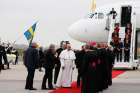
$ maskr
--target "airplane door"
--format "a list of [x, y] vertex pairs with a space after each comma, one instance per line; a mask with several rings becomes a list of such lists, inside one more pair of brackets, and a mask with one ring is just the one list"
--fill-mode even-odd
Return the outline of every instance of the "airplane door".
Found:
[[121, 9], [121, 26], [124, 27], [125, 27], [127, 23], [131, 23], [131, 17], [132, 7], [130, 6], [123, 6]]

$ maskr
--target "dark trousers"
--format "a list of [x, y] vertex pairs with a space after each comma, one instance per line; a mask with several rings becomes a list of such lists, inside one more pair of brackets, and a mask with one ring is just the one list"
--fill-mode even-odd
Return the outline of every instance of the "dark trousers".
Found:
[[2, 55], [0, 55], [0, 73], [2, 69]]
[[45, 89], [46, 87], [46, 82], [48, 78], [48, 85], [49, 89], [52, 89], [53, 88], [52, 81], [53, 73], [53, 69], [45, 69], [45, 76], [44, 74], [42, 85], [42, 89]]
[[97, 86], [97, 81], [96, 76], [92, 77], [94, 76], [90, 76], [95, 74], [92, 73], [87, 73], [90, 74], [88, 77], [87, 74], [82, 77], [82, 82], [81, 93], [98, 93]]
[[113, 51], [115, 55], [115, 60], [116, 58], [118, 62], [119, 57], [119, 55], [118, 57], [119, 53], [117, 49], [118, 48], [114, 48], [114, 51]]
[[85, 81], [87, 81], [85, 77], [82, 77], [82, 82], [81, 93], [86, 93], [88, 88], [87, 82]]
[[56, 84], [59, 73], [61, 65], [62, 64], [57, 64], [55, 68], [54, 77], [54, 84]]
[[81, 69], [78, 69], [78, 73], [77, 80], [77, 87], [80, 87], [80, 81], [81, 83], [80, 77], [81, 79], [80, 70]]
[[112, 85], [112, 71], [113, 65], [111, 65], [109, 66], [108, 77], [108, 85]]
[[4, 64], [7, 65], [8, 70], [9, 68], [9, 61], [8, 63], [6, 52], [4, 55], [3, 53]]
[[18, 57], [16, 57], [15, 61], [15, 65], [18, 64]]
[[121, 63], [122, 59], [122, 50], [118, 51], [117, 52], [117, 61], [120, 61]]
[[28, 73], [26, 80], [26, 82], [25, 89], [29, 89], [33, 88], [33, 82], [35, 71], [35, 69], [27, 69]]
[[124, 60], [125, 62], [129, 62], [129, 60], [130, 50], [126, 51], [125, 49], [124, 54], [125, 52]]

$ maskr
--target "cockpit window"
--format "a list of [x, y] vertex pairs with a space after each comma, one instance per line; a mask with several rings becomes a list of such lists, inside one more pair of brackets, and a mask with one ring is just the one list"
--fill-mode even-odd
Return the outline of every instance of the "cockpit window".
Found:
[[98, 12], [89, 14], [89, 18], [102, 19], [104, 18], [104, 14], [102, 13], [96, 13]]
[[102, 13], [98, 13], [98, 19], [103, 19], [104, 18], [104, 14]]

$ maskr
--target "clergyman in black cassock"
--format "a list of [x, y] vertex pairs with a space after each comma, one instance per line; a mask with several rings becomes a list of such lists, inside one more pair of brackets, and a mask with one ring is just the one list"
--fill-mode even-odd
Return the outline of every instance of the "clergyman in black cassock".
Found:
[[97, 53], [98, 57], [97, 64], [97, 85], [98, 91], [103, 91], [103, 90], [108, 88], [108, 65], [106, 53], [106, 49], [104, 48], [98, 48]]
[[97, 82], [96, 67], [97, 55], [96, 51], [87, 51], [85, 54], [84, 59], [82, 65], [81, 73], [82, 79], [82, 84], [81, 93], [98, 93], [97, 90]]
[[112, 49], [111, 51], [111, 47], [108, 47], [107, 49], [107, 53], [108, 67], [109, 67], [108, 70], [108, 85], [112, 85], [112, 69], [114, 64], [115, 58], [115, 54], [114, 54]]

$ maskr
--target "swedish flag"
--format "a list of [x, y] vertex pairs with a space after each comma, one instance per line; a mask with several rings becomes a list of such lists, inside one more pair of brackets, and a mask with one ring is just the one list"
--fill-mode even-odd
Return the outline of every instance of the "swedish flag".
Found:
[[31, 26], [24, 34], [29, 43], [29, 46], [31, 44], [34, 36], [34, 34], [36, 27], [37, 22]]

